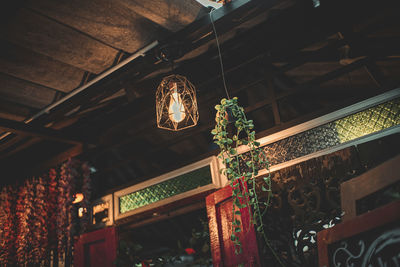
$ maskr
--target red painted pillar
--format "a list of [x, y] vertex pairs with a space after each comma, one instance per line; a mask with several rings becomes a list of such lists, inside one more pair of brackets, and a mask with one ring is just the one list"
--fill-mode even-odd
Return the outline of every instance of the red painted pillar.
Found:
[[213, 267], [231, 267], [236, 266], [241, 263], [248, 267], [260, 266], [260, 262], [259, 257], [257, 241], [254, 227], [249, 220], [249, 208], [245, 208], [241, 209], [242, 229], [239, 238], [242, 243], [243, 253], [236, 255], [233, 243], [230, 238], [232, 231], [232, 207], [233, 203], [232, 196], [232, 188], [228, 186], [213, 193], [206, 197], [206, 205], [209, 222], [209, 226], [211, 246], [211, 251], [213, 259]]
[[79, 238], [75, 244], [74, 259], [74, 267], [109, 267], [114, 266], [114, 262], [116, 258], [117, 254], [117, 249], [118, 241], [117, 232], [114, 226], [102, 229], [93, 232], [82, 234]]

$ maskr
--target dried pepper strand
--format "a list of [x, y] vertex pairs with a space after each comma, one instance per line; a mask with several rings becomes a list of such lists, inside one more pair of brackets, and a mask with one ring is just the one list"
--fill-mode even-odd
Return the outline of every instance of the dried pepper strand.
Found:
[[31, 181], [27, 180], [24, 185], [19, 188], [19, 190], [16, 208], [17, 224], [16, 252], [16, 260], [18, 265], [22, 266], [26, 263], [32, 263], [32, 253], [31, 249], [32, 241], [32, 236], [31, 232], [32, 228], [32, 221], [33, 203], [34, 191], [33, 185]]
[[59, 190], [58, 201], [58, 207], [59, 215], [57, 218], [57, 228], [58, 250], [58, 257], [61, 258], [66, 249], [72, 246], [71, 236], [70, 235], [72, 228], [72, 210], [73, 192], [74, 178], [75, 172], [73, 169], [73, 163], [71, 159], [61, 165], [60, 176], [58, 186]]
[[59, 215], [57, 202], [59, 193], [58, 188], [57, 177], [57, 173], [55, 169], [50, 169], [48, 177], [48, 187], [47, 208], [47, 212], [48, 216], [47, 223], [48, 234], [47, 232], [48, 240], [48, 246], [46, 252], [47, 256], [45, 260], [45, 266], [50, 266], [50, 256], [52, 251], [54, 252], [58, 245], [57, 233], [56, 228], [57, 230], [57, 219]]
[[47, 235], [48, 231], [46, 219], [48, 218], [48, 211], [46, 203], [47, 196], [45, 179], [41, 178], [38, 178], [35, 183], [36, 191], [36, 196], [34, 200], [34, 218], [33, 245], [33, 251], [34, 263], [39, 263], [45, 258], [46, 249], [48, 246], [48, 237]]
[[15, 218], [16, 220], [15, 214], [16, 192], [10, 185], [3, 190], [2, 200], [3, 200], [2, 204], [4, 215], [1, 227], [2, 235], [1, 245], [0, 252], [0, 266], [15, 266], [15, 245], [16, 237]]

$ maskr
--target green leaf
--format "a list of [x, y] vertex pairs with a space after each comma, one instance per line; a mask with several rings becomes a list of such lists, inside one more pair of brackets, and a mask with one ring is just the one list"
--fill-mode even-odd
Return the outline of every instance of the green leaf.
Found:
[[235, 232], [237, 233], [241, 232], [241, 228], [239, 227], [235, 227]]
[[240, 217], [241, 213], [238, 209], [238, 211], [235, 211], [235, 215], [239, 215]]
[[236, 235], [234, 234], [231, 235], [231, 240], [234, 241], [237, 239]]
[[267, 192], [265, 191], [270, 191], [268, 190], [263, 186], [262, 187], [262, 191]]

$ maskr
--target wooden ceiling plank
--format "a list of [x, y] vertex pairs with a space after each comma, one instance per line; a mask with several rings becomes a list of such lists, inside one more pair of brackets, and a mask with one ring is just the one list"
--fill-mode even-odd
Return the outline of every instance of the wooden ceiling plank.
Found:
[[85, 71], [59, 61], [55, 60], [50, 57], [34, 52], [30, 50], [3, 40], [2, 39], [0, 53], [0, 66], [1, 72], [17, 78], [25, 80], [67, 93], [79, 86]]
[[0, 99], [0, 118], [4, 118], [18, 121], [22, 121], [23, 120], [34, 112], [37, 109], [32, 109], [26, 106], [11, 102], [7, 101], [3, 99]]
[[21, 122], [0, 118], [0, 129], [5, 130], [3, 131], [8, 131], [19, 134], [29, 135], [46, 139], [51, 140], [74, 144], [80, 144], [83, 142], [74, 138], [68, 137], [61, 132], [50, 128], [41, 127], [28, 124]]
[[195, 0], [155, 0], [151, 1], [131, 0], [116, 0], [125, 7], [156, 23], [169, 30], [175, 32], [194, 21], [199, 17], [207, 13], [207, 9]]
[[23, 104], [30, 107], [37, 108], [42, 108], [50, 104], [54, 98], [56, 91], [52, 89], [34, 84], [20, 79], [15, 78], [11, 76], [0, 73], [0, 97], [9, 101], [18, 103]]
[[1, 31], [2, 37], [9, 41], [41, 54], [46, 55], [57, 60], [94, 73], [99, 73], [111, 66], [118, 51], [70, 28], [55, 21], [26, 9], [20, 9], [10, 21], [1, 27]]
[[[136, 76], [137, 75], [132, 75], [132, 72], [140, 71], [138, 72], [143, 73], [143, 65], [139, 59], [140, 62], [136, 62], [135, 66], [140, 67], [138, 68], [132, 68], [134, 69], [123, 73], [118, 73], [114, 76], [112, 80], [118, 79], [121, 83], [121, 80], [126, 80], [126, 77]], [[65, 110], [72, 108], [87, 100], [91, 98], [87, 92], [86, 96], [87, 94], [86, 100], [80, 100], [69, 103]], [[116, 85], [114, 82], [111, 90], [109, 87], [106, 91], [120, 90], [120, 86]], [[209, 25], [210, 21], [204, 21], [200, 23], [200, 26], [205, 23], [207, 25]], [[59, 114], [51, 117], [53, 117], [53, 118], [63, 114], [64, 114], [62, 110], [60, 110]], [[266, 8], [271, 5], [267, 5], [267, 7], [263, 5], [263, 8]], [[152, 65], [151, 69], [155, 67], [153, 66]], [[97, 92], [99, 91], [97, 90], [93, 90]], [[198, 24], [196, 27], [199, 26]]]
[[27, 2], [30, 8], [44, 14], [64, 24], [68, 25], [97, 39], [111, 46], [125, 51], [131, 53], [135, 52], [149, 43], [165, 35], [166, 31], [154, 23], [144, 18], [133, 11], [122, 6], [117, 1], [101, 0], [60, 0], [62, 1], [46, 0], [41, 1], [31, 0]]

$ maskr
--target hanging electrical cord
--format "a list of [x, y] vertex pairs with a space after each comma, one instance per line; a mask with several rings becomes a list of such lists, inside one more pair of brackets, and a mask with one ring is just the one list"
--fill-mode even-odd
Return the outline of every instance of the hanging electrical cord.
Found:
[[225, 76], [224, 69], [221, 52], [220, 49], [219, 41], [217, 33], [212, 16], [212, 12], [216, 9], [214, 8], [212, 8], [209, 14], [210, 15], [210, 19], [213, 29], [213, 30], [215, 37], [218, 51], [220, 64], [222, 75], [223, 83], [226, 94], [228, 99], [230, 99], [230, 97], [227, 89]]

